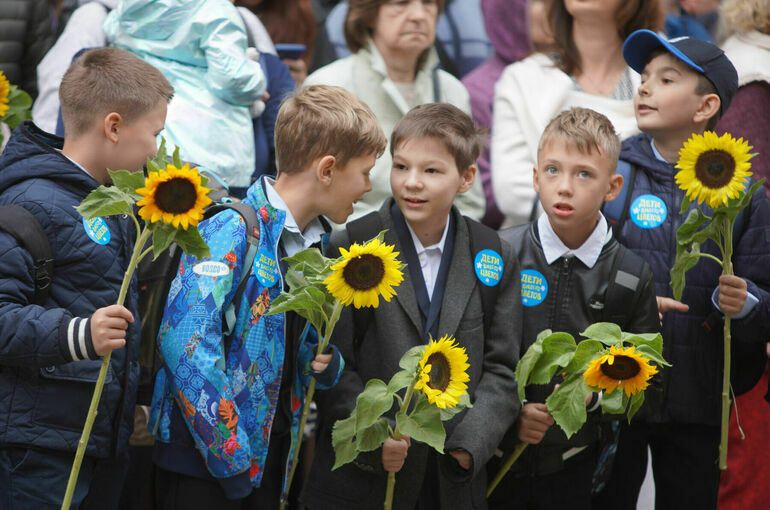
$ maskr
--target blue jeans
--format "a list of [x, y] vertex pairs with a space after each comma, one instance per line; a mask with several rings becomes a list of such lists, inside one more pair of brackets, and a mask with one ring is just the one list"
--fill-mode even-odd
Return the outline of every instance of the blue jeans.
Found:
[[[0, 510], [57, 510], [61, 507], [75, 454], [48, 450], [42, 450], [19, 447], [0, 447]], [[70, 509], [75, 510], [117, 508], [127, 464], [125, 454], [117, 458], [100, 460], [87, 457], [83, 459]]]

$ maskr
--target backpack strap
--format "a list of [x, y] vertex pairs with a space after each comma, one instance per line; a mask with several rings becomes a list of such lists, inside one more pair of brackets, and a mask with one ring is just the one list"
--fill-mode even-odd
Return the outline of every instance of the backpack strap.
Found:
[[34, 267], [34, 291], [33, 304], [43, 305], [48, 298], [54, 267], [50, 245], [46, 234], [41, 225], [31, 213], [22, 206], [12, 204], [0, 206], [0, 228], [15, 238], [32, 256]]
[[645, 263], [644, 259], [622, 245], [619, 245], [618, 253], [614, 260], [604, 300], [603, 321], [616, 323], [624, 330], [628, 325], [629, 311], [635, 311], [638, 298], [638, 292]]
[[619, 159], [616, 173], [623, 177], [623, 186], [617, 197], [612, 201], [603, 203], [602, 212], [609, 223], [613, 231], [613, 235], [617, 237], [628, 217], [628, 213], [632, 197], [637, 167], [629, 162]]
[[[486, 249], [490, 249], [501, 255], [502, 247], [500, 237], [496, 231], [482, 224], [464, 216], [469, 232], [471, 255], [472, 262], [474, 260], [477, 253]], [[489, 332], [494, 315], [494, 311], [497, 299], [498, 291], [498, 285], [491, 286], [480, 284], [479, 287], [481, 295], [483, 317], [484, 333], [486, 337]]]
[[[348, 222], [345, 227], [351, 244], [356, 243], [363, 244], [377, 234], [382, 230], [382, 222], [378, 212], [374, 211], [354, 221]], [[353, 334], [354, 351], [357, 357], [359, 348], [369, 325], [373, 320], [374, 312], [372, 308], [368, 307], [353, 309], [354, 336]]]
[[246, 224], [246, 231], [248, 247], [244, 260], [243, 268], [240, 277], [236, 291], [230, 304], [225, 311], [223, 321], [223, 336], [226, 337], [230, 336], [234, 330], [237, 317], [237, 307], [245, 290], [246, 283], [251, 273], [253, 263], [259, 244], [259, 224], [256, 212], [253, 207], [242, 202], [220, 204], [210, 207], [205, 213], [204, 218], [210, 218], [218, 213], [228, 209], [236, 211], [244, 220]]

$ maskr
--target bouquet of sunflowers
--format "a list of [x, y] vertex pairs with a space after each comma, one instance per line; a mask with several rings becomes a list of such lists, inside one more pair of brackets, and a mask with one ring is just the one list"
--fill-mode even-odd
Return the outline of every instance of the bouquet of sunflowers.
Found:
[[[670, 366], [662, 356], [663, 340], [660, 334], [636, 334], [624, 332], [614, 323], [597, 323], [588, 327], [580, 336], [586, 337], [577, 344], [571, 334], [546, 330], [541, 332], [519, 361], [516, 371], [519, 398], [523, 403], [527, 384], [549, 384], [558, 371], [563, 380], [546, 400], [548, 410], [555, 422], [565, 433], [568, 438], [578, 431], [587, 420], [586, 399], [592, 393], [602, 393], [601, 406], [603, 413], [626, 415], [629, 422], [644, 403], [644, 391], [649, 385], [649, 381], [658, 371], [657, 366]], [[525, 449], [528, 443], [520, 442], [506, 461], [489, 486], [487, 492], [488, 497]]]

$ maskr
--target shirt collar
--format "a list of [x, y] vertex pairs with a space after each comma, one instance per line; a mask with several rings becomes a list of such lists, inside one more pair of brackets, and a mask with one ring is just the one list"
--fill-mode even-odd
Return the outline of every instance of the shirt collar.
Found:
[[650, 143], [653, 153], [653, 154], [658, 160], [663, 162], [667, 164], [669, 164], [669, 163], [659, 152], [655, 146], [654, 141], [651, 137], [650, 139]]
[[321, 222], [316, 216], [305, 228], [304, 232], [300, 230], [292, 213], [286, 204], [274, 188], [274, 180], [270, 178], [264, 178], [266, 197], [272, 207], [283, 210], [286, 214], [283, 226], [284, 230], [301, 237], [305, 248], [312, 246], [320, 241], [325, 231]]
[[561, 257], [573, 256], [577, 258], [589, 268], [594, 266], [600, 254], [603, 247], [612, 237], [612, 230], [607, 228], [607, 223], [600, 211], [598, 221], [592, 233], [582, 245], [576, 249], [572, 250], [566, 246], [554, 231], [546, 214], [541, 214], [538, 220], [538, 228], [540, 240], [547, 263], [551, 264]]
[[418, 256], [422, 253], [432, 249], [438, 249], [441, 254], [443, 254], [449, 227], [450, 218], [448, 216], [442, 236], [439, 242], [430, 246], [424, 247], [419, 239], [407, 221], [405, 222], [411, 236], [415, 250]]
[[58, 149], [54, 149], [67, 159], [78, 168], [82, 171], [88, 175], [93, 178], [93, 177], [87, 169], [74, 160], [63, 154], [62, 150]]

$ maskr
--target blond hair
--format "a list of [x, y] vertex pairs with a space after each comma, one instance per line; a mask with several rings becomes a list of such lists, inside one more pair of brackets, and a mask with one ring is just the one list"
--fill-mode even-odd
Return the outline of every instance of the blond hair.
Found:
[[742, 33], [755, 30], [766, 34], [770, 33], [770, 2], [767, 0], [725, 0], [721, 6], [720, 18], [729, 33], [737, 32]]
[[342, 87], [319, 85], [300, 88], [283, 102], [277, 117], [274, 134], [276, 161], [279, 173], [292, 174], [301, 172], [314, 160], [325, 155], [335, 156], [338, 167], [343, 167], [352, 158], [372, 154], [378, 157], [384, 152], [387, 142], [385, 135], [375, 115], [367, 105]]
[[108, 114], [116, 111], [128, 124], [156, 107], [162, 102], [168, 103], [174, 95], [174, 89], [160, 71], [126, 50], [111, 47], [90, 50], [85, 52], [72, 63], [62, 79], [59, 91], [59, 95], [66, 137], [78, 137], [90, 129], [96, 121], [100, 121]]
[[576, 107], [562, 112], [550, 121], [542, 133], [538, 147], [538, 156], [547, 144], [558, 139], [576, 147], [582, 154], [590, 154], [595, 150], [609, 158], [614, 172], [619, 157], [621, 142], [610, 120], [602, 114], [590, 109]]
[[458, 171], [462, 173], [475, 163], [480, 153], [484, 140], [484, 134], [476, 128], [471, 117], [457, 107], [447, 103], [430, 103], [417, 106], [411, 110], [402, 118], [395, 125], [391, 138], [390, 151], [392, 156], [398, 145], [405, 141], [426, 137], [433, 138], [443, 143], [447, 150], [454, 158]]

